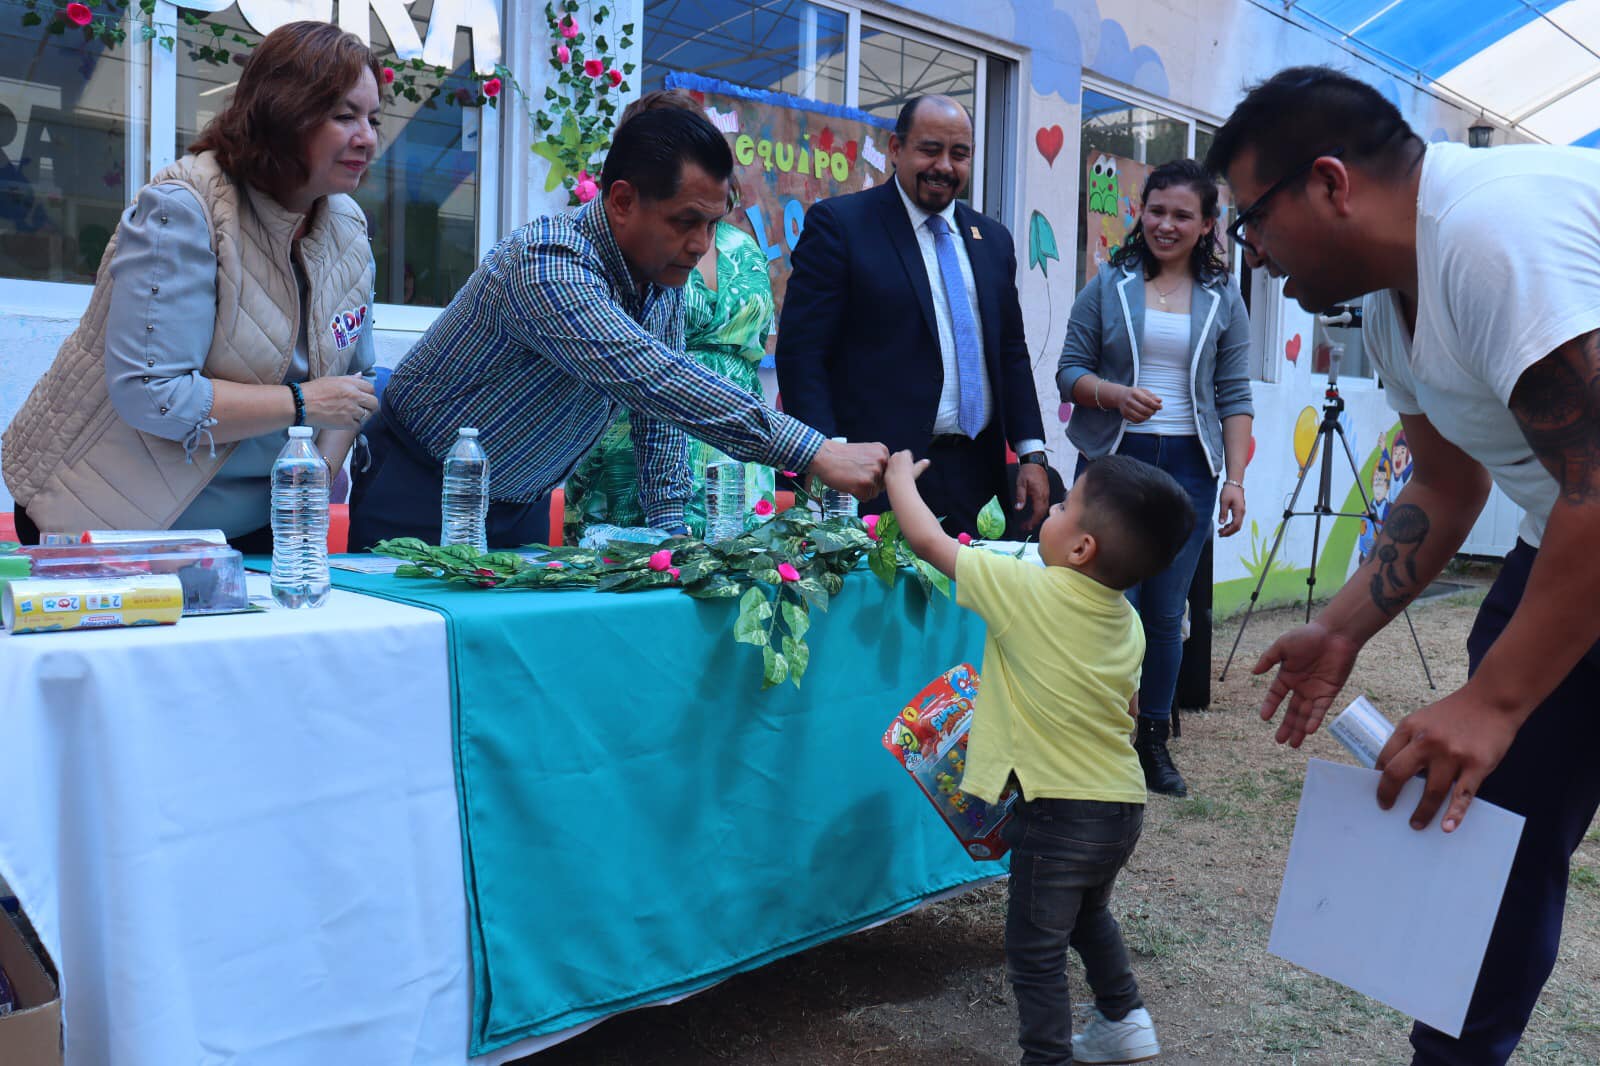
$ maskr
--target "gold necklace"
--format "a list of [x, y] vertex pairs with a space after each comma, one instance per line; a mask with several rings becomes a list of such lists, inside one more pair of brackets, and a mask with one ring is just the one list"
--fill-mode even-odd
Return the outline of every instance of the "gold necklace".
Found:
[[1168, 296], [1178, 288], [1181, 283], [1174, 285], [1171, 290], [1164, 291], [1152, 281], [1152, 286], [1157, 292], [1160, 304], [1164, 307], [1168, 305]]

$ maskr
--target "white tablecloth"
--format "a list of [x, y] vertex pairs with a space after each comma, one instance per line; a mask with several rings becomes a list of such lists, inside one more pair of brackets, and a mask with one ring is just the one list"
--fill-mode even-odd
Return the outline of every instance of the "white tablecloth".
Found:
[[[323, 609], [184, 620], [176, 627], [0, 637], [0, 876], [10, 883], [62, 972], [67, 1062], [79, 1066], [376, 1066], [467, 1063], [470, 980], [458, 818], [453, 776], [444, 622], [433, 613], [335, 590]], [[487, 1066], [530, 1051], [521, 1044], [472, 1062]]]

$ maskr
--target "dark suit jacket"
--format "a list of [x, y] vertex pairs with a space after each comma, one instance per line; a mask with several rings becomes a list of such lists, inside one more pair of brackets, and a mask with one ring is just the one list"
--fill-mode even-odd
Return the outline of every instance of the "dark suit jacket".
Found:
[[[926, 454], [943, 384], [943, 369], [929, 279], [907, 211], [892, 180], [859, 193], [822, 200], [810, 208], [792, 259], [793, 268], [782, 307], [775, 357], [783, 410], [826, 434], [858, 442], [881, 441], [892, 451], [909, 448], [918, 458]], [[1005, 492], [1005, 442], [1044, 437], [1015, 281], [1016, 261], [1012, 237], [1005, 227], [957, 202], [956, 223], [972, 267], [992, 396], [991, 423], [976, 443], [992, 458], [992, 488], [981, 499]]]

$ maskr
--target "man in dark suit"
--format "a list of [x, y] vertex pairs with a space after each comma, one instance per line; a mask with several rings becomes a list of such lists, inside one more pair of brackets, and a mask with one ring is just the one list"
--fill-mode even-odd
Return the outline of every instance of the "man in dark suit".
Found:
[[[1016, 262], [1012, 239], [1005, 227], [956, 201], [968, 182], [973, 162], [973, 125], [962, 105], [946, 96], [913, 98], [902, 111], [888, 145], [895, 180], [865, 191], [822, 201], [810, 208], [796, 249], [778, 331], [776, 362], [783, 409], [832, 437], [876, 441], [932, 460], [918, 487], [949, 533], [976, 532], [976, 514], [992, 496], [1011, 503], [1024, 528], [1034, 528], [1047, 510], [1049, 495], [1041, 420], [1015, 282]], [[1021, 461], [1014, 493], [1007, 488], [1006, 447], [1008, 440]], [[887, 509], [885, 496], [862, 504], [863, 514]]]

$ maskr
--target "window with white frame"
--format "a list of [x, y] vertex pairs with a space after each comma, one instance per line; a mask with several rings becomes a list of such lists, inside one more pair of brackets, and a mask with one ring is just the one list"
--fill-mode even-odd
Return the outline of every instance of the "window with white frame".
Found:
[[[153, 15], [158, 27], [176, 27], [171, 49], [133, 36], [113, 49], [84, 39], [74, 30], [57, 36], [44, 27], [6, 27], [0, 34], [5, 53], [31, 55], [31, 61], [0, 76], [0, 279], [89, 284], [122, 208], [149, 176], [178, 157], [227, 101], [244, 60], [261, 37], [235, 7], [205, 16], [207, 24], [191, 25], [164, 0]], [[378, 157], [355, 197], [368, 217], [377, 269], [376, 287], [381, 319], [388, 328], [422, 328], [465, 282], [482, 252], [496, 239], [494, 201], [499, 143], [499, 111], [460, 102], [475, 99], [470, 32], [457, 28], [449, 75], [439, 82], [430, 75], [418, 76], [419, 103], [396, 96], [385, 104]], [[426, 38], [436, 0], [413, 0], [405, 8], [420, 38]], [[383, 56], [393, 51], [381, 18], [371, 18], [372, 45]]]
[[71, 25], [62, 33], [50, 33], [47, 25], [24, 26], [15, 14], [0, 21], [0, 53], [8, 57], [0, 76], [0, 278], [90, 284], [118, 220], [119, 213], [142, 178], [138, 148], [146, 134], [139, 111], [130, 113], [129, 103], [140, 98], [143, 70], [126, 48], [111, 48], [97, 40], [85, 41], [83, 31]]
[[[1013, 62], [925, 32], [863, 15], [859, 10], [797, 0], [644, 0], [642, 89], [661, 89], [668, 72], [690, 72], [755, 89], [783, 92], [894, 119], [909, 99], [925, 94], [946, 94], [965, 104], [974, 117], [976, 144], [992, 144], [985, 136], [989, 123], [1005, 120], [1012, 83], [1005, 75]], [[1001, 220], [1010, 159], [985, 154], [975, 168], [968, 197]], [[998, 84], [1006, 93], [991, 91]]]

